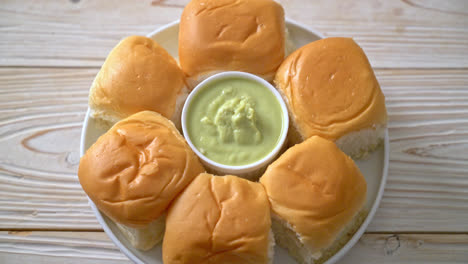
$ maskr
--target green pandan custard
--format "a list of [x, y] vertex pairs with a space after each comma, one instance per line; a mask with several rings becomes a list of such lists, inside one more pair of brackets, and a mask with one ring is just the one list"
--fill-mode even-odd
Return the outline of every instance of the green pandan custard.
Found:
[[283, 129], [283, 113], [279, 102], [272, 92], [261, 84], [249, 79], [236, 77], [234, 78], [226, 78], [209, 83], [196, 94], [188, 107], [187, 118], [187, 131], [192, 142], [198, 150], [208, 158], [219, 163], [227, 165], [243, 165], [252, 163], [261, 159], [273, 150], [278, 143]]

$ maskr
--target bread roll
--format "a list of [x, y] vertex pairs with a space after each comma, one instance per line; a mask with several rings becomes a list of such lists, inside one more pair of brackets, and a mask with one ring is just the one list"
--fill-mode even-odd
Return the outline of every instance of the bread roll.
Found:
[[263, 187], [259, 184], [234, 176], [227, 176], [219, 177], [203, 173], [194, 180], [173, 203], [168, 211], [166, 222], [166, 229], [163, 244], [163, 263], [168, 264], [190, 264], [194, 263], [213, 264], [252, 264], [271, 263], [273, 256], [274, 239], [270, 229], [271, 225], [269, 203]]
[[377, 147], [383, 139], [387, 121], [387, 115], [384, 96], [367, 58], [362, 49], [351, 38], [326, 38], [308, 44], [292, 53], [281, 65], [275, 77], [275, 83], [287, 104], [289, 109], [291, 123], [289, 137], [291, 143], [296, 144], [312, 136], [317, 135], [336, 142], [343, 151], [354, 158], [360, 158]]
[[317, 136], [313, 136], [302, 143], [296, 145], [288, 150], [278, 159], [269, 166], [264, 175], [260, 178], [260, 182], [265, 188], [271, 204], [273, 219], [273, 229], [277, 243], [281, 246], [287, 248], [292, 256], [300, 263], [321, 263], [338, 250], [345, 243], [364, 220], [367, 210], [363, 208], [366, 198], [367, 185], [363, 176], [351, 158], [338, 149], [336, 145], [330, 141]]
[[117, 123], [88, 149], [80, 161], [78, 173], [80, 182], [85, 192], [101, 211], [117, 223], [134, 247], [143, 250], [148, 250], [162, 239], [164, 228], [164, 215], [168, 206], [177, 195], [204, 169], [195, 155], [172, 123], [164, 117], [157, 113], [149, 111], [144, 111], [133, 115]]
[[89, 104], [92, 116], [111, 124], [140, 111], [148, 110], [157, 112], [174, 122], [179, 129], [181, 110], [189, 91], [186, 87], [184, 75], [174, 58], [163, 48], [152, 39], [141, 36], [132, 36], [124, 39], [111, 51], [96, 77], [90, 89]]
[[213, 74], [222, 71], [242, 71], [258, 75], [268, 81], [272, 81], [275, 73], [284, 58], [285, 50], [285, 27], [284, 12], [281, 5], [271, 0], [192, 0], [186, 6], [181, 16], [179, 34], [179, 58], [181, 67], [189, 79], [192, 86]]

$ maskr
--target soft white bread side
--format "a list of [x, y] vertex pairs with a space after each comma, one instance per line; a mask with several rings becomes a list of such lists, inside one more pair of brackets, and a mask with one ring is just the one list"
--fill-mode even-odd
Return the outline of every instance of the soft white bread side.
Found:
[[89, 102], [92, 117], [113, 124], [122, 119], [138, 112], [146, 110], [157, 112], [174, 122], [180, 129], [180, 114], [183, 103], [189, 92], [186, 86], [184, 74], [173, 57], [163, 48], [152, 39], [141, 36], [132, 36], [124, 39], [111, 51], [96, 77], [90, 89]]
[[272, 259], [274, 242], [271, 230], [271, 224], [269, 203], [265, 191], [261, 185], [235, 176], [214, 176], [210, 174], [202, 173], [194, 179], [192, 183], [185, 189], [169, 208], [166, 219], [166, 229], [163, 242], [163, 263], [168, 264], [190, 264], [194, 263], [213, 264], [261, 264], [271, 263]]
[[[351, 132], [348, 133], [339, 138], [335, 141], [336, 145], [346, 154], [354, 159], [363, 159], [367, 157], [370, 153], [382, 146], [384, 141], [386, 129], [386, 125], [380, 125], [375, 125], [374, 127]], [[293, 146], [296, 144], [303, 142], [306, 138], [303, 138], [301, 134], [298, 131], [294, 121], [290, 117], [290, 123], [288, 133], [288, 145]]]
[[284, 49], [285, 53], [285, 58], [288, 56], [297, 49], [297, 47], [294, 43], [289, 32], [289, 31], [287, 27], [285, 27], [285, 45]]
[[[339, 146], [348, 154], [355, 158], [375, 148], [377, 143], [383, 139], [383, 133], [379, 129], [385, 130], [387, 122], [387, 115], [384, 96], [365, 53], [351, 38], [326, 38], [308, 44], [300, 48], [287, 57], [278, 70], [275, 79], [276, 86], [288, 106], [291, 122], [289, 132], [289, 140], [292, 145], [299, 143], [308, 138], [315, 135], [334, 141], [341, 139]], [[363, 136], [371, 136], [372, 140], [366, 140], [360, 135], [351, 136], [363, 145], [351, 144], [346, 136], [353, 132], [364, 132]]]
[[98, 139], [86, 152], [80, 161], [78, 175], [81, 185], [88, 196], [96, 205], [98, 209], [115, 222], [120, 224], [124, 234], [135, 247], [142, 249], [148, 249], [161, 240], [164, 218], [161, 218], [172, 201], [198, 174], [205, 170], [196, 156], [175, 127], [168, 119], [157, 113], [149, 111], [143, 111], [120, 121]]
[[355, 159], [359, 159], [367, 157], [369, 153], [370, 153], [378, 148], [383, 144], [385, 135], [386, 127], [385, 125], [376, 125], [375, 127], [351, 132], [341, 137], [335, 142], [340, 149], [345, 153]]
[[161, 242], [164, 234], [165, 226], [165, 215], [162, 215], [152, 222], [146, 226], [139, 228], [135, 228], [124, 225], [116, 222], [117, 227], [118, 227], [126, 238], [131, 244], [135, 248], [144, 251], [150, 250], [152, 248], [157, 244]]
[[334, 243], [320, 252], [315, 252], [304, 244], [300, 234], [296, 233], [293, 227], [286, 221], [273, 213], [272, 216], [272, 229], [275, 235], [275, 239], [278, 245], [288, 250], [289, 254], [301, 264], [321, 264], [327, 260], [343, 247], [360, 227], [368, 213], [368, 210], [363, 208], [353, 218], [339, 233]]
[[174, 124], [179, 131], [182, 131], [181, 118], [183, 107], [185, 102], [187, 98], [190, 93], [191, 89], [184, 85], [184, 86], [179, 94], [176, 99], [176, 103], [175, 105], [174, 112], [171, 118], [169, 118]]
[[323, 261], [339, 248], [350, 236], [355, 227], [359, 227], [365, 213], [363, 209], [366, 197], [367, 185], [363, 176], [351, 158], [342, 152], [333, 142], [317, 136], [313, 136], [289, 149], [279, 158], [269, 166], [259, 182], [264, 186], [270, 201], [273, 218], [273, 229], [277, 243], [288, 249], [291, 255], [301, 263], [314, 263], [314, 261]]
[[268, 264], [273, 264], [274, 256], [275, 253], [274, 248], [276, 244], [276, 242], [274, 238], [274, 234], [272, 229], [270, 229], [268, 237], [268, 255], [267, 253], [268, 259]]
[[179, 33], [179, 60], [182, 69], [189, 79], [191, 86], [219, 71], [241, 71], [255, 74], [269, 81], [273, 80], [276, 71], [284, 59], [285, 49], [285, 28], [284, 11], [281, 5], [271, 0], [192, 0], [185, 7], [181, 17]]

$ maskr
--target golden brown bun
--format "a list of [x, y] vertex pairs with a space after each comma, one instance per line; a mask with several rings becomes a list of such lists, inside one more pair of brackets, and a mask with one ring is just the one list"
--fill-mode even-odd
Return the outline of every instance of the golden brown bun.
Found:
[[149, 111], [143, 111], [118, 122], [92, 145], [81, 159], [78, 172], [79, 179], [83, 189], [100, 210], [115, 221], [131, 227], [143, 227], [155, 220], [165, 211], [171, 201], [192, 181], [195, 176], [204, 171], [204, 169], [195, 155], [172, 123], [164, 117], [157, 113]]
[[351, 38], [327, 38], [310, 43], [291, 54], [281, 65], [276, 74], [275, 82], [288, 105], [293, 126], [303, 139], [316, 135], [335, 141], [350, 132], [368, 128], [373, 128], [377, 125], [385, 125], [387, 121], [387, 114], [385, 106], [385, 99], [369, 62], [362, 49]]
[[181, 67], [187, 75], [195, 78], [214, 71], [226, 71], [231, 70], [249, 72], [268, 79], [273, 79], [275, 73], [284, 58], [285, 32], [284, 12], [282, 6], [271, 0], [192, 0], [185, 8], [181, 16], [179, 36], [179, 58]]
[[177, 99], [183, 92], [185, 85], [185, 76], [175, 61], [167, 51], [150, 38], [139, 36], [132, 36], [124, 39], [111, 51], [94, 81], [91, 87], [89, 101], [90, 107], [93, 111], [93, 116], [112, 122], [115, 122], [132, 114], [145, 110], [149, 110], [157, 112], [171, 120], [175, 112]]
[[334, 143], [317, 136], [313, 136], [302, 143], [296, 145], [288, 150], [277, 160], [270, 165], [260, 181], [264, 186], [268, 195], [274, 214], [287, 221], [300, 236], [304, 244], [317, 252], [331, 245], [337, 237], [340, 231], [345, 227], [364, 205], [367, 187], [365, 179], [352, 159], [339, 150]]
[[163, 260], [165, 264], [199, 263], [210, 264], [268, 263], [269, 233], [271, 225], [269, 203], [263, 187], [258, 183], [251, 182], [235, 176], [227, 176], [219, 177], [203, 173], [194, 180], [173, 203], [168, 211], [166, 222], [166, 229], [163, 244]]

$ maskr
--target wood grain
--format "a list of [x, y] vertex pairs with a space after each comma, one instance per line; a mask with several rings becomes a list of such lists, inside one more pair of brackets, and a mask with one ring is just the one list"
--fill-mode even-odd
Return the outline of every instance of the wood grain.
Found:
[[[131, 263], [124, 255], [117, 250], [104, 233], [100, 232], [0, 232], [0, 263], [46, 263], [50, 264], [59, 263]], [[395, 263], [465, 263], [468, 258], [468, 235], [415, 235], [409, 234], [401, 235], [389, 234], [385, 235], [375, 234], [368, 234], [363, 236], [353, 249], [341, 260], [338, 264]]]
[[[101, 230], [87, 202], [76, 175], [79, 161], [79, 146], [81, 127], [87, 107], [88, 88], [109, 51], [122, 38], [129, 35], [144, 35], [163, 25], [178, 19], [188, 0], [99, 1], [81, 0], [18, 1], [4, 0], [0, 5], [0, 228], [0, 263], [130, 263]], [[388, 182], [381, 205], [367, 231], [357, 244], [339, 263], [468, 263], [468, 109], [468, 2], [464, 0], [407, 0], [317, 1], [280, 0], [288, 17], [330, 36], [353, 37], [367, 53], [385, 93], [390, 120], [390, 164]]]
[[[96, 73], [97, 69], [11, 68], [0, 68], [0, 135], [0, 202], [0, 229], [100, 230], [77, 179], [76, 172], [79, 161], [79, 143], [81, 126], [87, 106], [87, 91]], [[367, 231], [376, 232], [466, 232], [468, 228], [468, 143], [468, 70], [402, 70], [378, 70], [377, 75], [386, 96], [390, 122], [391, 150], [388, 183], [381, 206]]]
[[412, 234], [366, 234], [359, 241], [338, 264], [367, 263], [392, 264], [399, 263], [422, 263], [426, 264], [435, 263], [442, 263], [446, 264], [453, 263], [465, 263], [468, 259], [468, 235], [442, 235]]
[[0, 69], [0, 140], [2, 150], [0, 154], [0, 212], [0, 228], [67, 229], [101, 229], [87, 204], [87, 200], [77, 179], [76, 172], [79, 161], [79, 153], [80, 131], [87, 105], [87, 90], [97, 70], [51, 69]]
[[125, 255], [121, 253], [103, 232], [0, 232], [0, 263], [46, 263], [50, 264], [73, 263], [131, 263]]
[[[373, 0], [338, 2], [323, 0], [312, 1], [282, 0], [286, 16], [321, 31], [327, 36], [338, 36], [353, 37], [364, 49], [374, 67], [387, 68], [445, 68], [468, 67], [468, 23], [467, 2], [463, 0], [440, 1], [430, 0], [411, 0], [395, 1]], [[123, 37], [136, 34], [145, 35], [162, 25], [178, 19], [188, 0], [160, 1], [124, 1], [117, 4], [113, 1], [78, 1], [23, 1], [5, 0], [0, 7], [0, 66], [52, 66], [99, 67], [110, 50]]]
[[403, 232], [412, 230], [467, 231], [468, 226], [462, 219], [467, 219], [468, 215], [468, 86], [467, 70], [444, 71], [440, 70], [387, 70], [376, 72], [385, 94], [390, 121], [389, 125], [390, 143], [390, 164], [388, 181], [380, 209], [368, 229], [374, 231], [382, 230]]

